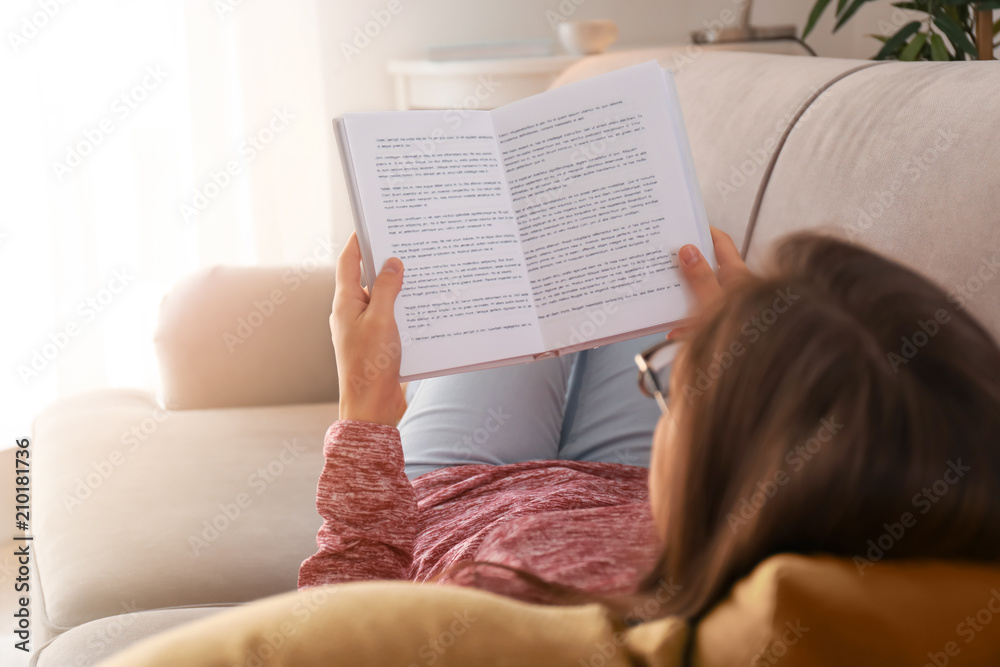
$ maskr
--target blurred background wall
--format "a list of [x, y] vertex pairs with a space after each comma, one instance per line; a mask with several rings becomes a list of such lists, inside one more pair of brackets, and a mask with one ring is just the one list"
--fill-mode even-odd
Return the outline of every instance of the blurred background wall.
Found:
[[[403, 7], [371, 42], [348, 59], [343, 48], [388, 0], [87, 0], [5, 0], [0, 16], [5, 41], [0, 50], [0, 75], [6, 103], [0, 106], [3, 158], [0, 167], [0, 272], [6, 324], [0, 332], [3, 449], [28, 433], [34, 413], [59, 396], [104, 386], [157, 387], [151, 339], [161, 294], [186, 273], [211, 264], [296, 264], [308, 257], [333, 257], [352, 227], [330, 120], [345, 111], [392, 108], [392, 84], [384, 69], [388, 59], [423, 58], [427, 45], [554, 37], [551, 16], [615, 19], [622, 29], [617, 48], [685, 43], [690, 33], [738, 6], [729, 0], [689, 3], [678, 0], [397, 0]], [[863, 58], [874, 54], [877, 42], [865, 36], [892, 9], [888, 2], [868, 4], [842, 32], [831, 36], [828, 16], [809, 40], [822, 56]], [[790, 0], [760, 0], [753, 11], [755, 24], [804, 23], [809, 4]]]

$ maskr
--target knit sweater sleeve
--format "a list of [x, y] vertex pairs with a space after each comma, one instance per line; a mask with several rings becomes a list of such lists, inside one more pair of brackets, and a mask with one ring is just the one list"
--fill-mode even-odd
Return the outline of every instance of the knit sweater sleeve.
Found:
[[316, 504], [323, 521], [317, 536], [318, 551], [303, 562], [299, 570], [298, 587], [360, 580], [408, 578], [417, 526], [417, 507], [414, 489], [405, 474], [402, 449], [398, 430], [392, 427], [364, 422], [344, 420], [334, 423], [327, 432], [324, 447], [325, 464], [319, 479]]

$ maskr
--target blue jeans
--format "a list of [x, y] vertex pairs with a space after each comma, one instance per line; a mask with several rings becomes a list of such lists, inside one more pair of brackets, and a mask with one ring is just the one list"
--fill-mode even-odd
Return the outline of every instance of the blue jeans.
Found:
[[531, 460], [561, 460], [609, 462], [648, 467], [653, 433], [660, 414], [656, 402], [639, 393], [634, 355], [664, 338], [662, 333], [532, 363], [428, 379], [411, 383], [407, 389], [408, 408], [399, 425], [407, 475], [411, 480], [435, 469], [466, 464], [500, 465]]

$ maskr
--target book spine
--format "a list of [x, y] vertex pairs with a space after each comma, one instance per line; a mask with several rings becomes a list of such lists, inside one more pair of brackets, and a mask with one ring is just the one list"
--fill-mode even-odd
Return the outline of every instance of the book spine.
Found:
[[350, 152], [346, 129], [342, 118], [336, 118], [333, 122], [341, 163], [348, 185], [348, 192], [355, 225], [355, 229], [359, 243], [364, 271], [363, 279], [366, 287], [373, 285], [377, 274], [374, 264], [374, 260], [363, 210], [360, 193], [357, 183]]

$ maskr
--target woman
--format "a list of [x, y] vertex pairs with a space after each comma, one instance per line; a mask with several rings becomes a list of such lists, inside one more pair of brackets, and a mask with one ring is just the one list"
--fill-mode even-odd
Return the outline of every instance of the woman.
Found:
[[[583, 594], [625, 611], [644, 596], [657, 601], [654, 614], [700, 618], [761, 560], [777, 552], [828, 553], [854, 559], [860, 573], [877, 565], [868, 544], [893, 531], [888, 558], [954, 558], [996, 561], [1000, 548], [1000, 351], [988, 332], [935, 285], [898, 264], [847, 243], [808, 234], [781, 243], [769, 273], [750, 275], [729, 237], [713, 229], [718, 278], [694, 246], [681, 248], [682, 272], [698, 303], [689, 328], [661, 336], [521, 366], [423, 381], [414, 388], [398, 430], [394, 427], [404, 400], [396, 365], [371, 382], [364, 382], [364, 360], [399, 342], [392, 307], [402, 283], [402, 265], [389, 259], [369, 296], [360, 286], [358, 245], [353, 238], [340, 258], [332, 324], [341, 384], [341, 418], [328, 432], [317, 503], [325, 522], [317, 538], [320, 549], [300, 567], [299, 587], [342, 581], [391, 578], [452, 581], [535, 601], [568, 602]], [[656, 402], [641, 397], [630, 361], [643, 344], [657, 344], [639, 359], [642, 387]]]

